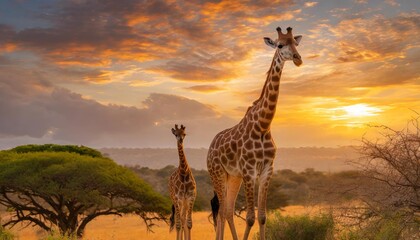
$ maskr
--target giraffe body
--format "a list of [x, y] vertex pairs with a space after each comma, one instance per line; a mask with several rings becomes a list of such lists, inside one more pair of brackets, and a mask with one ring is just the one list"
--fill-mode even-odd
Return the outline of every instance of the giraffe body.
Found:
[[185, 156], [183, 146], [183, 140], [185, 136], [185, 128], [182, 124], [180, 129], [176, 124], [174, 129], [172, 129], [172, 133], [176, 136], [179, 156], [179, 166], [171, 175], [169, 181], [169, 193], [173, 204], [172, 208], [171, 225], [171, 231], [175, 225], [177, 233], [177, 240], [183, 239], [187, 240], [191, 240], [192, 216], [192, 211], [196, 195], [196, 184], [190, 168]]
[[217, 134], [210, 145], [207, 160], [207, 166], [214, 186], [215, 196], [212, 201], [213, 216], [216, 228], [216, 239], [223, 239], [225, 220], [228, 222], [233, 239], [238, 239], [234, 223], [233, 217], [236, 198], [242, 182], [244, 183], [247, 206], [247, 214], [246, 218], [247, 224], [244, 235], [244, 239], [248, 239], [250, 230], [255, 221], [255, 205], [254, 194], [256, 182], [259, 185], [257, 202], [258, 210], [258, 220], [260, 228], [260, 239], [265, 239], [266, 206], [267, 190], [273, 171], [273, 163], [276, 152], [275, 144], [272, 138], [270, 128], [275, 112], [279, 91], [280, 79], [285, 60], [293, 60], [298, 67], [302, 62], [295, 48], [302, 36], [293, 37], [290, 27], [287, 34], [282, 34], [278, 27], [279, 38], [275, 41], [265, 38], [267, 44], [277, 49], [267, 76], [260, 98], [255, 101], [238, 124]]

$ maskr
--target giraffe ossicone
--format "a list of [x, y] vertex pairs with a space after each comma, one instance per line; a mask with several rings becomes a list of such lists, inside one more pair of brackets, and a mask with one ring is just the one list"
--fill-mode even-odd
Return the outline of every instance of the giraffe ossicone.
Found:
[[216, 240], [223, 240], [225, 223], [227, 220], [233, 239], [238, 239], [233, 218], [236, 198], [242, 183], [244, 184], [246, 197], [246, 207], [247, 211], [246, 220], [247, 224], [243, 239], [248, 239], [250, 231], [256, 219], [255, 213], [254, 190], [258, 182], [258, 221], [260, 229], [260, 240], [265, 239], [267, 189], [273, 172], [273, 163], [276, 152], [276, 147], [271, 135], [271, 123], [274, 117], [278, 98], [280, 81], [282, 70], [286, 61], [292, 61], [297, 67], [303, 63], [297, 48], [303, 36], [293, 36], [292, 28], [287, 28], [287, 33], [283, 34], [279, 26], [277, 29], [278, 37], [275, 41], [268, 37], [264, 38], [265, 43], [276, 50], [260, 96], [248, 109], [241, 121], [236, 125], [217, 134], [210, 145], [207, 158], [207, 166], [213, 184], [215, 195], [211, 201], [213, 217], [216, 230]]
[[172, 214], [170, 218], [170, 231], [175, 227], [177, 232], [177, 240], [183, 239], [186, 240], [191, 240], [192, 216], [192, 211], [196, 195], [196, 183], [184, 153], [183, 141], [186, 135], [185, 131], [186, 127], [182, 124], [180, 128], [176, 125], [171, 130], [177, 140], [179, 160], [179, 166], [172, 174], [169, 179], [169, 191], [172, 202]]

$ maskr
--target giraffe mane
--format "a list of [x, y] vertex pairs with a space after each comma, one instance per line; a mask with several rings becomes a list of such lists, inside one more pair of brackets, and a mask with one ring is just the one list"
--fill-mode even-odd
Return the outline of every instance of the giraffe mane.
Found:
[[[270, 77], [270, 73], [273, 67], [274, 63], [274, 59], [276, 56], [275, 57], [274, 55], [273, 60], [269, 69], [266, 74], [267, 76], [264, 84], [263, 89], [265, 89], [269, 79], [268, 78]], [[260, 97], [254, 102], [256, 102], [260, 100], [261, 98], [262, 100], [263, 94], [264, 91], [261, 91]]]

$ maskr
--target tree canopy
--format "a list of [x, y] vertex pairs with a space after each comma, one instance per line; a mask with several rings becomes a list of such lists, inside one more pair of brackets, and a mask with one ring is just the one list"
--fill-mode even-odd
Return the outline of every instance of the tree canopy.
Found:
[[120, 215], [126, 213], [136, 213], [150, 226], [152, 220], [159, 219], [164, 219], [164, 215], [169, 214], [169, 201], [157, 193], [147, 184], [128, 169], [118, 165], [110, 159], [104, 157], [97, 151], [86, 147], [49, 145], [28, 145], [0, 152], [0, 203], [13, 212], [12, 218], [5, 222], [2, 226], [12, 226], [20, 222], [28, 221], [50, 232], [56, 226], [63, 235], [77, 234], [82, 237], [86, 225], [96, 217], [104, 215]]
[[9, 150], [11, 152], [21, 153], [36, 152], [64, 152], [77, 153], [81, 155], [85, 155], [93, 157], [103, 157], [102, 153], [97, 150], [88, 147], [82, 146], [72, 145], [68, 145], [46, 144], [42, 145], [28, 144], [30, 145], [26, 145], [18, 146]]

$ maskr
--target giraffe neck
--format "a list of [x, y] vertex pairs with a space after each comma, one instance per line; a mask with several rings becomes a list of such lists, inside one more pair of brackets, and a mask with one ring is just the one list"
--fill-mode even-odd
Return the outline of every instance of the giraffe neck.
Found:
[[189, 166], [186, 159], [184, 152], [183, 145], [182, 143], [178, 142], [178, 146], [179, 162], [179, 166], [178, 168], [180, 175], [185, 175], [189, 173], [190, 171]]
[[285, 61], [280, 55], [279, 51], [277, 50], [273, 59], [271, 66], [267, 75], [267, 78], [265, 83], [259, 100], [256, 107], [258, 107], [254, 113], [258, 116], [253, 119], [258, 119], [258, 124], [262, 131], [267, 131], [270, 127], [270, 126], [275, 114], [279, 91], [280, 80], [282, 71]]

